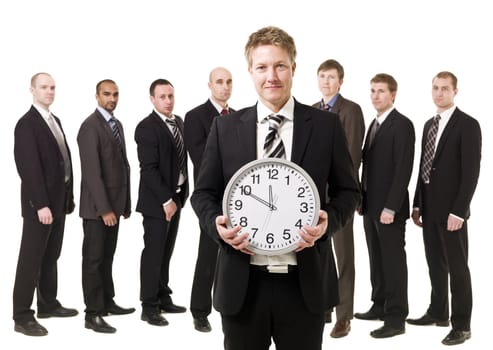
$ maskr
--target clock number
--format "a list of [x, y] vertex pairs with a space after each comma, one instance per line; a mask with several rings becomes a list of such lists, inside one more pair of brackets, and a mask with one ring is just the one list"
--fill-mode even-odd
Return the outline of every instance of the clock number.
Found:
[[296, 227], [301, 230], [302, 228], [302, 221], [300, 218], [295, 224]]
[[241, 187], [240, 185], [241, 194], [244, 195], [250, 195], [251, 193], [251, 187], [248, 185], [242, 185]]
[[289, 240], [291, 237], [290, 229], [284, 229], [283, 235], [283, 239], [285, 240]]
[[269, 179], [277, 180], [278, 178], [278, 173], [279, 173], [278, 169], [269, 169], [267, 170]]
[[268, 233], [266, 236], [266, 242], [269, 244], [273, 244], [274, 242], [274, 234], [272, 233]]
[[251, 228], [251, 229], [253, 232], [252, 238], [255, 238], [256, 233], [258, 232], [258, 228]]
[[252, 184], [257, 184], [255, 183], [259, 184], [260, 182], [260, 175], [258, 174], [252, 174], [251, 176], [252, 180]]
[[236, 200], [235, 203], [235, 210], [241, 210], [243, 205], [242, 201], [240, 200]]
[[286, 183], [289, 187], [290, 183], [290, 176], [288, 175], [289, 176], [285, 176], [286, 182]]
[[241, 217], [240, 220], [239, 225], [240, 223], [240, 226], [244, 227], [248, 226], [247, 218], [245, 217]]
[[305, 191], [306, 191], [304, 187], [299, 187], [298, 190], [298, 197], [301, 198], [305, 198]]
[[308, 212], [308, 203], [306, 202], [301, 202], [300, 204], [301, 206], [300, 211], [301, 213], [305, 213]]

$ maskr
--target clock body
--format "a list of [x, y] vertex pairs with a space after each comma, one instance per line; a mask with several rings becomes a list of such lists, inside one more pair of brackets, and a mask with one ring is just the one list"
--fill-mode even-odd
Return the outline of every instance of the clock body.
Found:
[[242, 226], [238, 234], [248, 233], [249, 249], [256, 254], [271, 255], [283, 254], [294, 250], [301, 239], [299, 232], [304, 225], [313, 226], [317, 225], [320, 206], [320, 197], [315, 184], [307, 172], [295, 163], [280, 158], [263, 158], [246, 164], [233, 175], [226, 188], [223, 199], [223, 212], [229, 219], [229, 227]]

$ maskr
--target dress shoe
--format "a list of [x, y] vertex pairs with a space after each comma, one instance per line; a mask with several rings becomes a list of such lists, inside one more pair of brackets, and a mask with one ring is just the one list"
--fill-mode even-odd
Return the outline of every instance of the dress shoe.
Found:
[[62, 306], [59, 306], [59, 307], [55, 309], [50, 311], [42, 312], [38, 310], [37, 317], [40, 318], [61, 317], [70, 317], [78, 315], [78, 311], [75, 309], [70, 308], [66, 308]]
[[145, 321], [151, 325], [158, 326], [167, 326], [169, 323], [163, 316], [158, 313], [153, 312], [151, 313], [146, 312], [142, 312], [141, 317], [141, 321]]
[[464, 331], [456, 330], [452, 329], [446, 337], [442, 340], [442, 344], [447, 345], [456, 345], [464, 343], [467, 340], [471, 338], [471, 331]]
[[91, 317], [86, 317], [85, 322], [85, 328], [90, 329], [91, 329], [96, 332], [101, 333], [115, 333], [116, 329], [108, 324], [101, 316], [89, 316]]
[[46, 328], [45, 328], [35, 320], [28, 320], [30, 321], [15, 323], [14, 330], [17, 332], [22, 333], [29, 336], [44, 336], [48, 334], [48, 332]]
[[387, 338], [406, 333], [405, 332], [405, 327], [403, 326], [400, 328], [396, 328], [386, 325], [383, 326], [369, 333], [374, 338]]
[[106, 307], [104, 313], [103, 311], [102, 316], [121, 315], [131, 314], [131, 313], [135, 312], [135, 308], [124, 308], [116, 304], [111, 305], [113, 306]]
[[415, 325], [423, 326], [434, 325], [441, 327], [448, 327], [449, 325], [449, 320], [439, 320], [431, 316], [427, 313], [425, 313], [422, 317], [415, 319], [407, 319], [406, 321], [408, 324]]
[[351, 328], [350, 324], [350, 320], [346, 320], [342, 319], [344, 320], [337, 320], [330, 334], [331, 338], [340, 338], [345, 336], [349, 333]]
[[199, 318], [194, 318], [193, 323], [194, 323], [194, 327], [197, 331], [202, 332], [210, 332], [211, 330], [212, 329], [207, 317], [197, 317]]
[[325, 323], [331, 323], [332, 321], [332, 312], [331, 310], [327, 310], [326, 312], [325, 310], [324, 319]]
[[186, 312], [187, 309], [185, 307], [176, 305], [172, 303], [168, 303], [170, 304], [161, 304], [159, 307], [162, 312], [169, 313], [182, 313]]
[[355, 318], [363, 320], [383, 320], [383, 315], [384, 317], [383, 311], [378, 311], [373, 307], [366, 312], [362, 313], [355, 313], [354, 316]]

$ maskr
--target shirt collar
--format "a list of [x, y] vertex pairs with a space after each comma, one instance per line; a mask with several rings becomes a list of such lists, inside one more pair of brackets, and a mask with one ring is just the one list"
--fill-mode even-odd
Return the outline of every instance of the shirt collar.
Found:
[[443, 123], [445, 125], [448, 121], [453, 113], [455, 111], [456, 107], [454, 104], [453, 106], [446, 110], [440, 113], [437, 112], [437, 114], [439, 114], [441, 118], [441, 123]]
[[49, 118], [51, 114], [51, 112], [46, 110], [38, 105], [37, 105], [33, 103], [33, 105], [39, 113], [40, 113], [44, 120], [48, 121]]
[[175, 118], [175, 117], [172, 113], [171, 117], [168, 117], [154, 109], [154, 112], [164, 120], [162, 121], [166, 121], [168, 119], [174, 120]]
[[[330, 109], [332, 109], [335, 103], [340, 95], [340, 93], [338, 93], [332, 97], [328, 102], [327, 104], [329, 105]], [[322, 109], [325, 109], [326, 104], [323, 98], [322, 99], [321, 101]]]
[[275, 114], [282, 115], [286, 119], [293, 121], [294, 117], [294, 98], [291, 96], [282, 108], [276, 113], [272, 111], [260, 101], [258, 101], [257, 106], [257, 119], [258, 123], [260, 123], [271, 114]]
[[376, 121], [381, 125], [386, 119], [391, 112], [393, 111], [394, 107], [393, 105], [392, 107], [387, 110], [381, 114], [382, 115], [376, 117]]
[[226, 107], [223, 107], [212, 99], [212, 98], [213, 97], [209, 98], [209, 100], [218, 112], [220, 115], [222, 111], [225, 108], [229, 110], [229, 108], [227, 104]]
[[113, 116], [113, 115], [107, 111], [107, 110], [102, 107], [98, 105], [97, 108], [97, 109], [102, 115], [108, 123]]

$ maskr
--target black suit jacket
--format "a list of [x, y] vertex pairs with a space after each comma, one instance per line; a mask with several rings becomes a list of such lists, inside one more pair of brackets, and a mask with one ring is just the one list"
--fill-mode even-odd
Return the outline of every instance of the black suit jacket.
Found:
[[[432, 166], [429, 185], [425, 185], [419, 174], [418, 178], [413, 206], [421, 209], [421, 214], [429, 220], [446, 222], [450, 213], [466, 219], [470, 216], [470, 205], [477, 183], [480, 171], [481, 149], [482, 139], [480, 125], [475, 119], [456, 108], [446, 126], [438, 142]], [[422, 140], [422, 149], [420, 167], [420, 174], [427, 134], [432, 123], [432, 118], [424, 125]], [[424, 186], [427, 186], [429, 200], [424, 203], [422, 193]]]
[[[219, 114], [217, 110], [211, 102], [209, 98], [206, 102], [198, 106], [186, 113], [184, 121], [185, 140], [185, 144], [194, 167], [194, 180], [197, 180], [201, 162], [206, 143], [214, 117], [218, 116]], [[235, 112], [235, 110], [229, 107], [230, 113]]]
[[[56, 140], [48, 125], [33, 105], [28, 112], [20, 119], [16, 125], [14, 133], [15, 137], [14, 154], [17, 170], [21, 179], [21, 200], [22, 214], [24, 218], [38, 220], [38, 210], [44, 207], [49, 207], [54, 218], [59, 217], [74, 210], [73, 197], [73, 178], [71, 174], [68, 184], [65, 183], [65, 175], [64, 160]], [[60, 121], [57, 117], [54, 117], [60, 128], [63, 132]], [[66, 145], [70, 158], [70, 150], [65, 140]]]
[[395, 210], [395, 219], [405, 220], [410, 216], [408, 187], [413, 168], [415, 136], [414, 128], [412, 122], [394, 108], [380, 126], [371, 146], [369, 144], [369, 135], [372, 129], [374, 121], [369, 127], [363, 150], [363, 202], [362, 209], [364, 215], [369, 215], [374, 219], [379, 219], [383, 208]]
[[[305, 303], [308, 309], [314, 312], [321, 312], [338, 303], [337, 274], [328, 236], [341, 228], [354, 211], [358, 198], [358, 185], [354, 178], [351, 159], [347, 147], [343, 129], [336, 114], [326, 112], [295, 102], [292, 151], [292, 161], [306, 170], [314, 180], [320, 194], [321, 206], [328, 214], [328, 229], [326, 234], [316, 242], [315, 246], [297, 253], [300, 284]], [[243, 165], [256, 159], [257, 117], [256, 106], [243, 109], [224, 118], [215, 118], [209, 135], [192, 201], [192, 206], [209, 234], [219, 245], [219, 250], [214, 291], [214, 307], [223, 314], [235, 314], [241, 309], [247, 292], [250, 264], [250, 256], [235, 250], [220, 239], [215, 226], [215, 218], [222, 213], [221, 203], [225, 187], [233, 174]], [[328, 204], [324, 194], [328, 184], [331, 200]]]
[[81, 124], [77, 138], [81, 163], [81, 176], [80, 217], [88, 219], [96, 219], [107, 213], [113, 211], [117, 217], [122, 215], [129, 216], [131, 211], [130, 194], [130, 169], [126, 154], [124, 130], [122, 124], [117, 120], [122, 146], [118, 145], [110, 126], [98, 109]]
[[[146, 216], [165, 219], [165, 217], [162, 205], [172, 197], [179, 207], [183, 207], [188, 196], [188, 178], [182, 186], [179, 193], [176, 193], [180, 171], [179, 166], [179, 160], [177, 148], [172, 134], [165, 122], [158, 114], [153, 111], [150, 115], [141, 121], [137, 126], [135, 132], [135, 140], [137, 144], [137, 150], [140, 166], [140, 174], [139, 193], [136, 210]], [[181, 118], [175, 115], [178, 126], [183, 134], [183, 122]]]

